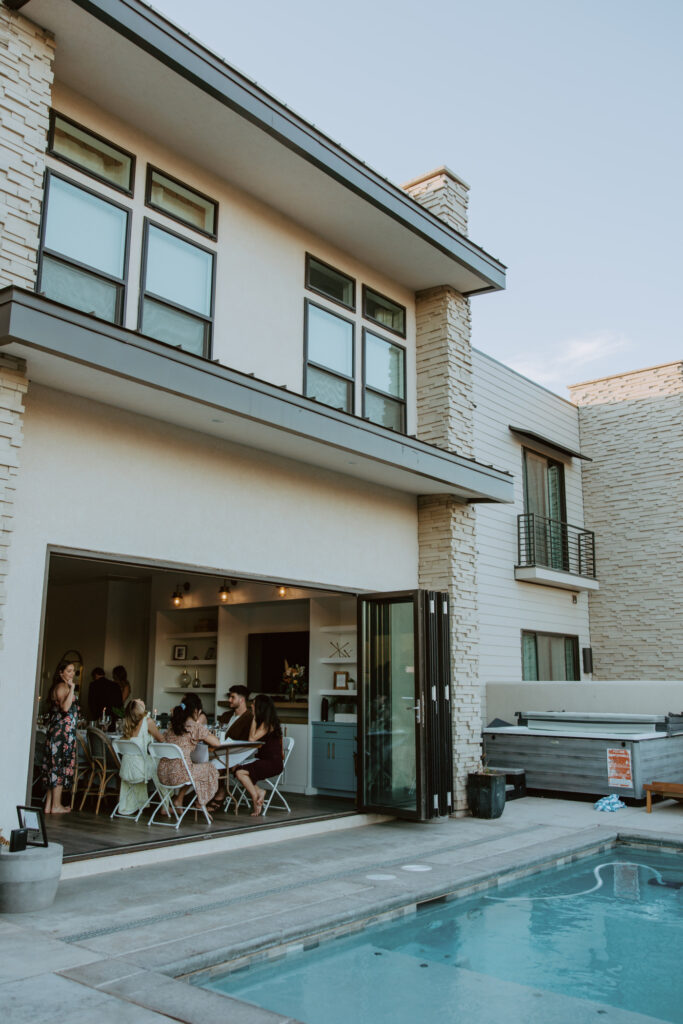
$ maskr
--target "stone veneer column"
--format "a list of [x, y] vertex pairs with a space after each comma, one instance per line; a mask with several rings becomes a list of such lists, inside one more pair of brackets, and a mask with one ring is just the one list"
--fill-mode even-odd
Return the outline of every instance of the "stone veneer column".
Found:
[[12, 284], [32, 289], [35, 283], [47, 136], [53, 74], [54, 41], [51, 35], [21, 15], [0, 7], [0, 288]]
[[[440, 494], [418, 498], [419, 586], [449, 592], [451, 613], [450, 623], [454, 764], [454, 813], [463, 814], [467, 807], [465, 788], [467, 774], [479, 761], [481, 750], [481, 704], [478, 673], [478, 621], [476, 563], [476, 508]], [[447, 285], [416, 293], [416, 316], [417, 436], [422, 440], [470, 457], [474, 449], [470, 302]], [[467, 232], [467, 186], [445, 167], [403, 186], [413, 197], [462, 234]]]
[[569, 388], [573, 401], [578, 405], [581, 449], [594, 460], [582, 465], [585, 524], [595, 532], [597, 574], [601, 589], [589, 597], [590, 626], [594, 660], [594, 679], [680, 679], [683, 666], [683, 525], [683, 361], [663, 365], [578, 384]]
[[19, 466], [19, 452], [23, 439], [23, 397], [27, 390], [26, 365], [22, 359], [0, 352], [0, 649], [3, 645], [4, 631], [4, 606], [6, 602], [6, 579], [9, 565], [8, 558], [13, 525], [14, 494]]

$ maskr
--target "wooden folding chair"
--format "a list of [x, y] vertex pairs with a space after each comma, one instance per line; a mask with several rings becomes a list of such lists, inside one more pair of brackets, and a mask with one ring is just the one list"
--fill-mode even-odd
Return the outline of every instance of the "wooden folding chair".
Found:
[[107, 792], [107, 787], [118, 774], [120, 763], [119, 759], [111, 744], [109, 737], [99, 729], [88, 727], [86, 732], [89, 751], [92, 768], [86, 789], [82, 799], [80, 809], [82, 809], [86, 799], [92, 791], [97, 781], [97, 801], [95, 814], [99, 814], [100, 805], [103, 798], [107, 796], [119, 796], [116, 791]]

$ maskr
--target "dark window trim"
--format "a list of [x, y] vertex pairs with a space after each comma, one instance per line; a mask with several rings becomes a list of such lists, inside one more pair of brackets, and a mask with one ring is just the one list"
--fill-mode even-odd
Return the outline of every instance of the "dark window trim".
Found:
[[[581, 681], [581, 672], [579, 658], [580, 654], [579, 645], [579, 636], [574, 634], [567, 634], [541, 630], [523, 629], [520, 632], [520, 644], [522, 675], [523, 677], [524, 661], [524, 636], [533, 636], [536, 647], [536, 662], [538, 667], [538, 658], [537, 637], [539, 636], [559, 638], [565, 640], [571, 640], [574, 645], [574, 650], [576, 670], [578, 674], [574, 680], [557, 680], [560, 681]], [[539, 681], [538, 679], [534, 680], [523, 680], [524, 681]]]
[[[352, 319], [343, 316], [308, 298], [304, 298], [304, 351], [303, 384], [303, 396], [307, 398], [307, 373], [309, 365], [339, 379], [351, 384], [351, 409], [342, 411], [354, 414], [356, 403], [356, 391], [355, 387], [356, 379], [356, 324]], [[309, 360], [308, 349], [309, 334], [308, 323], [308, 309], [310, 305], [350, 324], [352, 329], [352, 376], [347, 376], [313, 360]]]
[[[345, 309], [356, 312], [356, 281], [354, 277], [342, 271], [311, 253], [306, 252], [305, 257], [305, 276], [304, 285], [306, 289]], [[334, 298], [309, 283], [309, 274], [310, 260], [314, 260], [324, 267], [346, 278], [351, 282], [353, 291], [352, 304], [348, 305], [340, 300]]]
[[[115, 321], [118, 325], [124, 325], [127, 299], [131, 233], [132, 210], [126, 206], [102, 195], [98, 192], [51, 169], [45, 171], [44, 194], [41, 215], [38, 262], [36, 284], [36, 292], [41, 295], [43, 251], [52, 258], [90, 273], [94, 276], [104, 280], [108, 280], [120, 286], [120, 295], [118, 305], [119, 320]], [[60, 180], [91, 195], [96, 198], [121, 210], [126, 214], [126, 229], [123, 274], [121, 279], [109, 276], [105, 273], [46, 247], [45, 242], [45, 234], [51, 182], [53, 178]]]
[[[142, 326], [144, 299], [148, 297], [162, 305], [175, 309], [204, 322], [208, 327], [206, 346], [207, 350], [200, 358], [212, 359], [213, 346], [213, 333], [215, 309], [216, 272], [216, 251], [200, 244], [173, 230], [151, 218], [145, 217], [143, 221], [143, 234], [141, 254], [140, 281], [138, 308], [138, 323], [137, 330], [142, 333]], [[193, 310], [146, 290], [146, 279], [149, 231], [150, 225], [182, 241], [191, 246], [198, 248], [212, 256], [212, 273], [209, 316]], [[183, 348], [191, 356], [197, 354]]]
[[[403, 357], [403, 365], [404, 387], [407, 393], [407, 370], [406, 347], [397, 343], [393, 338], [384, 338], [373, 329], [362, 327], [362, 403], [363, 417], [368, 419], [366, 411], [366, 392], [376, 394], [389, 399], [403, 407], [403, 423], [402, 430], [398, 433], [407, 434], [407, 397], [400, 398], [373, 386], [368, 385], [366, 379], [366, 366], [367, 362], [366, 351], [366, 338], [367, 334], [373, 335], [401, 350]], [[389, 426], [384, 429], [394, 429]]]
[[[363, 318], [378, 326], [382, 329], [404, 339], [407, 337], [407, 308], [393, 299], [381, 293], [376, 289], [363, 284], [362, 291], [362, 314]], [[404, 332], [398, 331], [378, 321], [367, 313], [366, 308], [366, 302], [368, 291], [380, 298], [389, 302], [403, 310], [404, 316]]]
[[[50, 110], [47, 154], [72, 167], [80, 172], [125, 195], [133, 197], [134, 191], [136, 160], [135, 155], [84, 125], [52, 108]], [[131, 161], [130, 170], [129, 187], [125, 188], [100, 175], [54, 150], [54, 130], [56, 117], [89, 134], [96, 140], [105, 144], [116, 150]]]
[[[187, 227], [201, 235], [216, 242], [218, 235], [218, 227], [219, 205], [218, 201], [203, 193], [187, 183], [171, 175], [161, 168], [148, 163], [146, 172], [145, 193], [145, 206]], [[214, 233], [209, 232], [155, 204], [151, 199], [152, 175], [155, 171], [171, 182], [186, 189], [212, 205], [214, 209]]]
[[559, 522], [567, 523], [565, 473], [564, 463], [532, 448], [523, 445], [522, 450], [522, 458], [523, 462], [522, 469], [524, 514], [529, 514], [529, 510], [527, 497], [528, 493], [527, 474], [527, 451], [539, 458], [545, 458], [548, 464], [556, 466], [560, 469], [561, 491], [560, 497], [561, 501], [561, 509], [562, 517]]

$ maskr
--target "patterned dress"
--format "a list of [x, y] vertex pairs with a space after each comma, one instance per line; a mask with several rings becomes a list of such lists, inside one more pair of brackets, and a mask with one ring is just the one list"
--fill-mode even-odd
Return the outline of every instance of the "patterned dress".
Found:
[[[186, 724], [186, 732], [179, 737], [169, 728], [164, 735], [165, 740], [180, 747], [189, 766], [192, 778], [196, 787], [199, 805], [203, 806], [211, 800], [217, 791], [219, 783], [217, 766], [211, 763], [194, 763], [190, 761], [191, 755], [198, 743], [206, 738], [210, 733], [207, 727], [189, 718]], [[163, 785], [178, 786], [189, 782], [186, 771], [180, 759], [161, 758], [158, 765], [158, 779]]]
[[46, 732], [46, 738], [42, 769], [47, 788], [52, 789], [61, 785], [67, 790], [72, 788], [76, 766], [76, 744], [79, 709], [78, 702], [74, 699], [68, 712], [62, 711], [59, 705], [53, 701]]

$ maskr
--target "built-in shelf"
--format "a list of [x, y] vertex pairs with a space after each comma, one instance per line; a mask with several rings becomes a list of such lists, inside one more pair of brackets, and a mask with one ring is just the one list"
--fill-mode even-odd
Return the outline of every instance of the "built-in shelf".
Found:
[[328, 626], [320, 627], [319, 631], [323, 633], [333, 633], [337, 634], [352, 633], [356, 633], [357, 629], [357, 624], [352, 625]]
[[352, 690], [327, 689], [318, 691], [319, 696], [347, 697], [356, 697], [359, 691], [355, 690]]
[[163, 692], [172, 693], [186, 693], [194, 691], [195, 692], [208, 692], [215, 693], [215, 686], [208, 686], [194, 687], [191, 685], [184, 687], [166, 687]]
[[166, 639], [217, 639], [217, 632], [187, 632], [185, 633], [166, 634]]
[[342, 665], [346, 664], [355, 666], [357, 663], [355, 659], [347, 658], [321, 658], [319, 660], [321, 664], [325, 664]]
[[174, 661], [166, 662], [167, 666], [182, 668], [180, 667], [188, 668], [196, 666], [215, 666], [217, 663], [216, 659], [211, 660], [193, 659], [192, 660], [182, 661]]

